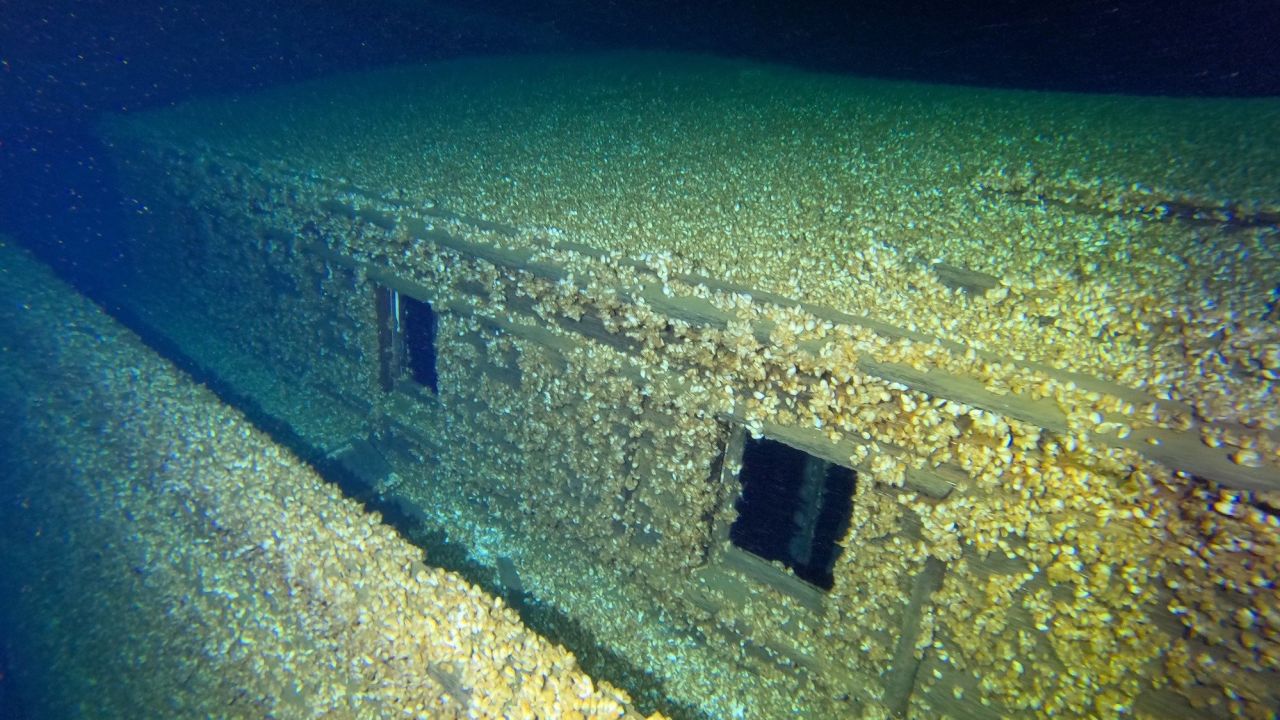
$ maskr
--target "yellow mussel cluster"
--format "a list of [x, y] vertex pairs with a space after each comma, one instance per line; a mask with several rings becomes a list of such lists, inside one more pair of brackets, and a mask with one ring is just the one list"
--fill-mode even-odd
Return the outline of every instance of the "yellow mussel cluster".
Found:
[[6, 545], [24, 530], [31, 533], [15, 559], [30, 557], [84, 585], [69, 601], [38, 569], [26, 577], [28, 613], [55, 618], [78, 637], [42, 634], [50, 666], [84, 674], [67, 686], [89, 681], [103, 688], [97, 698], [69, 696], [59, 701], [139, 713], [149, 700], [168, 716], [391, 717], [636, 718], [625, 692], [586, 676], [569, 652], [526, 629], [512, 610], [458, 576], [424, 564], [421, 551], [253, 427], [239, 414], [145, 349], [138, 340], [13, 247], [1, 247], [5, 329], [29, 339], [23, 354], [7, 347], [0, 382], [26, 384], [25, 414], [0, 417], [12, 433], [8, 461], [23, 480], [24, 503], [6, 513]]

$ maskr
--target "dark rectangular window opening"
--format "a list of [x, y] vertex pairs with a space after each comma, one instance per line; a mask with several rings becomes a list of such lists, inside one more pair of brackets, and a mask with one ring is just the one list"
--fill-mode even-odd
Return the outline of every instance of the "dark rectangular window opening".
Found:
[[438, 392], [438, 379], [436, 361], [436, 316], [430, 303], [401, 295], [399, 299], [400, 321], [404, 345], [404, 368], [410, 379], [434, 393]]
[[430, 303], [410, 297], [389, 289], [380, 289], [376, 294], [377, 310], [380, 327], [381, 361], [381, 379], [384, 390], [394, 389], [404, 378], [434, 393], [438, 393], [437, 350], [436, 346], [437, 328], [437, 317]]
[[773, 440], [747, 438], [739, 477], [743, 488], [736, 504], [738, 515], [730, 530], [730, 540], [735, 546], [768, 560], [781, 562], [803, 580], [824, 590], [831, 590], [833, 583], [833, 570], [841, 549], [837, 543], [849, 529], [856, 475], [853, 470], [827, 461]]

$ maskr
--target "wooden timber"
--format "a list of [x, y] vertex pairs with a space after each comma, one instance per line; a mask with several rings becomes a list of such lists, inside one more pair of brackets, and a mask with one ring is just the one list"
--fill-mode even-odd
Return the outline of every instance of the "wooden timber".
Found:
[[[1094, 435], [1095, 440], [1106, 445], [1125, 448], [1178, 471], [1217, 482], [1227, 487], [1256, 491], [1280, 491], [1280, 478], [1272, 469], [1243, 466], [1230, 461], [1228, 448], [1209, 448], [1200, 441], [1200, 427], [1213, 425], [1196, 419], [1188, 430], [1160, 429], [1138, 430], [1125, 439], [1112, 435]], [[757, 301], [784, 307], [800, 307], [823, 320], [867, 329], [887, 338], [929, 342], [955, 352], [973, 351], [977, 356], [995, 362], [1038, 371], [1060, 381], [1131, 401], [1135, 399], [1189, 412], [1178, 403], [1144, 396], [1138, 391], [1095, 378], [1033, 362], [1009, 359], [879, 321], [804, 303], [769, 292], [739, 287], [701, 276], [678, 274], [674, 278], [716, 291], [745, 294]], [[1016, 393], [998, 394], [986, 389], [979, 380], [955, 376], [936, 369], [925, 371], [866, 358], [858, 363], [866, 373], [931, 395], [1030, 423], [1054, 433], [1066, 432], [1065, 416], [1050, 401], [1029, 398]], [[534, 251], [498, 248], [466, 241], [439, 230], [428, 230], [417, 220], [418, 232], [414, 233], [415, 221], [396, 226], [413, 237], [432, 242], [442, 248], [551, 281], [567, 280], [569, 272], [557, 264], [534, 259]], [[733, 316], [698, 298], [671, 298], [656, 284], [646, 286], [636, 295], [657, 311], [690, 324], [724, 329]], [[591, 324], [580, 323], [584, 334], [626, 350], [632, 341], [608, 333]], [[756, 336], [767, 338], [767, 330], [756, 329]], [[588, 252], [580, 246], [574, 246], [573, 252]], [[605, 255], [599, 251], [590, 251], [598, 259]], [[639, 262], [627, 262], [638, 268], [645, 267]]]

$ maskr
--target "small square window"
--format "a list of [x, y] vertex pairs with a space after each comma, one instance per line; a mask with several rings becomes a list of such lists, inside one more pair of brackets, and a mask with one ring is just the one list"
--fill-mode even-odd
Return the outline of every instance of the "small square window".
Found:
[[430, 303], [401, 295], [400, 302], [400, 322], [404, 339], [405, 358], [404, 367], [408, 376], [415, 382], [429, 389], [434, 393], [438, 391], [438, 378], [436, 364], [436, 316]]
[[766, 559], [783, 563], [801, 579], [824, 590], [830, 590], [833, 584], [833, 569], [840, 552], [837, 542], [848, 531], [856, 479], [854, 470], [827, 461], [768, 438], [748, 439], [744, 448], [740, 477], [742, 492], [736, 504], [738, 515], [730, 530], [730, 540], [735, 546]]
[[429, 302], [410, 297], [390, 289], [380, 289], [376, 297], [379, 320], [381, 325], [380, 336], [382, 347], [382, 380], [384, 389], [390, 390], [398, 386], [402, 380], [407, 380], [434, 393], [438, 393], [437, 352], [436, 344], [437, 330], [437, 317]]

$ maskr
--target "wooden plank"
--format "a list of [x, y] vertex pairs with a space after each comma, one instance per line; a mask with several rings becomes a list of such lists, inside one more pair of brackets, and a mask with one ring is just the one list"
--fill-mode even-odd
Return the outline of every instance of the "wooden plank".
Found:
[[415, 218], [405, 218], [404, 225], [411, 237], [425, 240], [458, 253], [485, 260], [497, 266], [520, 270], [553, 282], [568, 279], [569, 271], [556, 264], [533, 260], [534, 251], [526, 249], [511, 249], [470, 242], [440, 230], [428, 227], [426, 223]]
[[[763, 435], [827, 461], [860, 472], [871, 472], [868, 463], [851, 464], [850, 459], [859, 448], [872, 446], [846, 435], [834, 442], [824, 433], [816, 429], [787, 426], [765, 421], [760, 426]], [[956, 487], [967, 483], [968, 475], [961, 467], [951, 463], [945, 463], [935, 468], [916, 468], [908, 466], [904, 482], [904, 486], [931, 498], [940, 499], [947, 497]], [[901, 457], [912, 455], [908, 450], [886, 443], [879, 443], [879, 452]], [[740, 411], [721, 415], [722, 420], [742, 425], [746, 425], [746, 418]]]
[[825, 598], [825, 592], [767, 561], [737, 547], [730, 545], [723, 552], [719, 559], [720, 564], [724, 568], [733, 570], [762, 585], [766, 585], [791, 598], [800, 605], [816, 615], [821, 614]]
[[[835, 323], [864, 327], [884, 336], [931, 343], [961, 354], [971, 351], [982, 359], [1037, 371], [1062, 382], [1074, 382], [1079, 388], [1113, 396], [1137, 405], [1156, 403], [1185, 416], [1194, 416], [1193, 408], [1181, 402], [1155, 398], [1141, 391], [1089, 375], [1033, 361], [1011, 359], [990, 351], [967, 347], [960, 343], [901, 328], [866, 317], [849, 314], [765, 291], [745, 288], [696, 274], [678, 273], [671, 276], [686, 283], [729, 293], [745, 293], [755, 300], [783, 307], [799, 306], [819, 318]], [[340, 193], [360, 195], [388, 207], [401, 208], [428, 216], [459, 221], [510, 236], [519, 234], [515, 227], [466, 217], [438, 207], [425, 210], [393, 198], [386, 198], [344, 182], [329, 181], [330, 186]], [[999, 279], [985, 273], [939, 262], [926, 264], [946, 283], [971, 289], [986, 289], [999, 285]], [[648, 274], [657, 275], [653, 269], [641, 261], [625, 258], [611, 258], [607, 252], [580, 243], [546, 240], [547, 247], [577, 253], [588, 257], [615, 262]], [[344, 208], [346, 217], [355, 217], [356, 209], [339, 200], [328, 200], [321, 203], [324, 208], [336, 204]], [[1243, 431], [1250, 430], [1234, 423], [1211, 423]], [[299, 174], [298, 178], [313, 186], [317, 179]], [[1268, 489], [1280, 489], [1280, 479], [1268, 484]], [[1265, 433], [1280, 441], [1280, 430]], [[240, 159], [244, 163], [255, 164], [249, 159]], [[1196, 436], [1195, 427], [1188, 436]]]
[[934, 397], [949, 399], [1035, 425], [1049, 431], [1065, 435], [1068, 431], [1067, 421], [1061, 410], [1050, 400], [1035, 400], [1016, 394], [998, 395], [988, 390], [977, 380], [951, 375], [934, 370], [926, 371], [895, 363], [888, 363], [861, 357], [857, 363], [858, 367], [868, 374], [901, 384]]
[[[1173, 689], [1168, 687], [1148, 690], [1140, 694], [1134, 704], [1134, 711], [1162, 720], [1209, 720], [1213, 718], [1225, 719], [1231, 716], [1226, 707], [1226, 702], [1219, 702], [1214, 709], [1209, 707], [1198, 709], [1193, 707], [1188, 699]], [[1210, 691], [1220, 699], [1222, 695], [1221, 691], [1214, 689]]]
[[[926, 690], [918, 690], [916, 694], [929, 705], [933, 713], [945, 716], [954, 720], [1008, 720], [1019, 717], [1032, 718], [1037, 716], [1029, 713], [1020, 715], [1008, 712], [1005, 708], [994, 705], [984, 705], [976, 699], [978, 694], [972, 682], [966, 677], [963, 682], [939, 683]], [[922, 664], [920, 670], [927, 674], [936, 669], [947, 675], [959, 674], [954, 666], [941, 664], [930, 652]], [[952, 694], [951, 687], [958, 686], [967, 690], [963, 697], [958, 698]]]
[[1123, 446], [1170, 468], [1215, 481], [1231, 488], [1261, 492], [1280, 491], [1280, 473], [1270, 467], [1251, 467], [1231, 461], [1231, 447], [1211, 448], [1204, 444], [1196, 433], [1157, 428], [1136, 429], [1126, 439], [1104, 438], [1110, 444]]
[[[676, 280], [724, 292], [748, 294], [755, 300], [783, 307], [800, 306], [816, 317], [830, 322], [865, 328], [884, 337], [930, 343], [961, 354], [971, 351], [985, 360], [1031, 369], [1064, 382], [1074, 382], [1078, 387], [1142, 403], [1159, 403], [1176, 408], [1177, 404], [1148, 397], [1135, 390], [1086, 375], [1065, 371], [1038, 362], [1014, 360], [873, 319], [799, 302], [775, 293], [737, 287], [722, 281], [691, 274], [675, 274]], [[1200, 440], [1198, 426], [1185, 431], [1160, 429], [1148, 431], [1159, 443], [1142, 442], [1138, 431], [1125, 440], [1112, 435], [1095, 435], [1093, 440], [1115, 447], [1125, 447], [1168, 467], [1221, 483], [1227, 487], [1256, 491], [1280, 491], [1280, 474], [1272, 468], [1254, 468], [1232, 462], [1225, 451], [1206, 447]], [[935, 370], [921, 371], [901, 365], [864, 358], [858, 364], [864, 371], [922, 392], [1034, 424], [1049, 431], [1065, 434], [1068, 428], [1061, 412], [1048, 400], [1034, 400], [1012, 393], [1001, 395], [993, 393], [975, 379], [959, 377]], [[404, 221], [410, 232], [443, 247], [517, 271], [523, 271], [554, 282], [566, 279], [569, 271], [552, 263], [532, 260], [533, 251], [507, 249], [465, 241], [436, 230], [427, 229], [424, 222], [411, 219]], [[728, 314], [697, 298], [670, 298], [654, 286], [647, 286], [641, 294], [678, 318], [722, 328], [727, 322]], [[580, 322], [578, 330], [601, 341], [614, 336], [600, 326]], [[392, 287], [413, 285], [409, 282], [369, 268], [369, 274]], [[406, 288], [406, 294], [418, 295]], [[633, 261], [628, 265], [643, 267]]]
[[[721, 457], [719, 482], [721, 487], [726, 489], [720, 499], [719, 505], [713, 512], [714, 523], [710, 535], [710, 548], [727, 547], [730, 542], [731, 523], [729, 519], [733, 516], [733, 509], [740, 494], [741, 485], [736, 472], [732, 472], [736, 467], [740, 471], [747, 435], [746, 431], [740, 424], [730, 423]], [[708, 557], [713, 556], [708, 551]]]
[[942, 283], [948, 287], [965, 291], [971, 294], [978, 295], [1000, 286], [1000, 279], [996, 276], [943, 262], [936, 262], [929, 265]]
[[941, 587], [946, 566], [941, 560], [930, 556], [913, 580], [908, 606], [904, 611], [901, 627], [885, 689], [883, 704], [898, 717], [905, 717], [909, 706], [910, 697], [915, 685], [922, 658], [916, 658], [916, 647], [919, 637], [921, 623], [933, 593]]
[[[680, 583], [688, 590], [677, 595], [711, 615], [720, 627], [734, 634], [745, 647], [747, 643], [767, 649], [767, 659], [774, 663], [806, 669], [835, 688], [848, 688], [853, 681], [848, 669], [841, 665], [822, 661], [799, 644], [799, 639], [785, 629], [801, 624], [814, 628], [820, 623], [824, 595], [821, 591], [759, 558], [729, 545], [711, 563], [694, 571], [690, 583]], [[751, 603], [768, 603], [770, 610], [767, 616], [777, 621], [773, 627], [765, 628], [748, 625], [751, 614], [744, 612]], [[790, 611], [760, 592], [762, 588], [770, 588], [797, 601]], [[719, 618], [736, 618], [733, 627], [726, 626]]]

